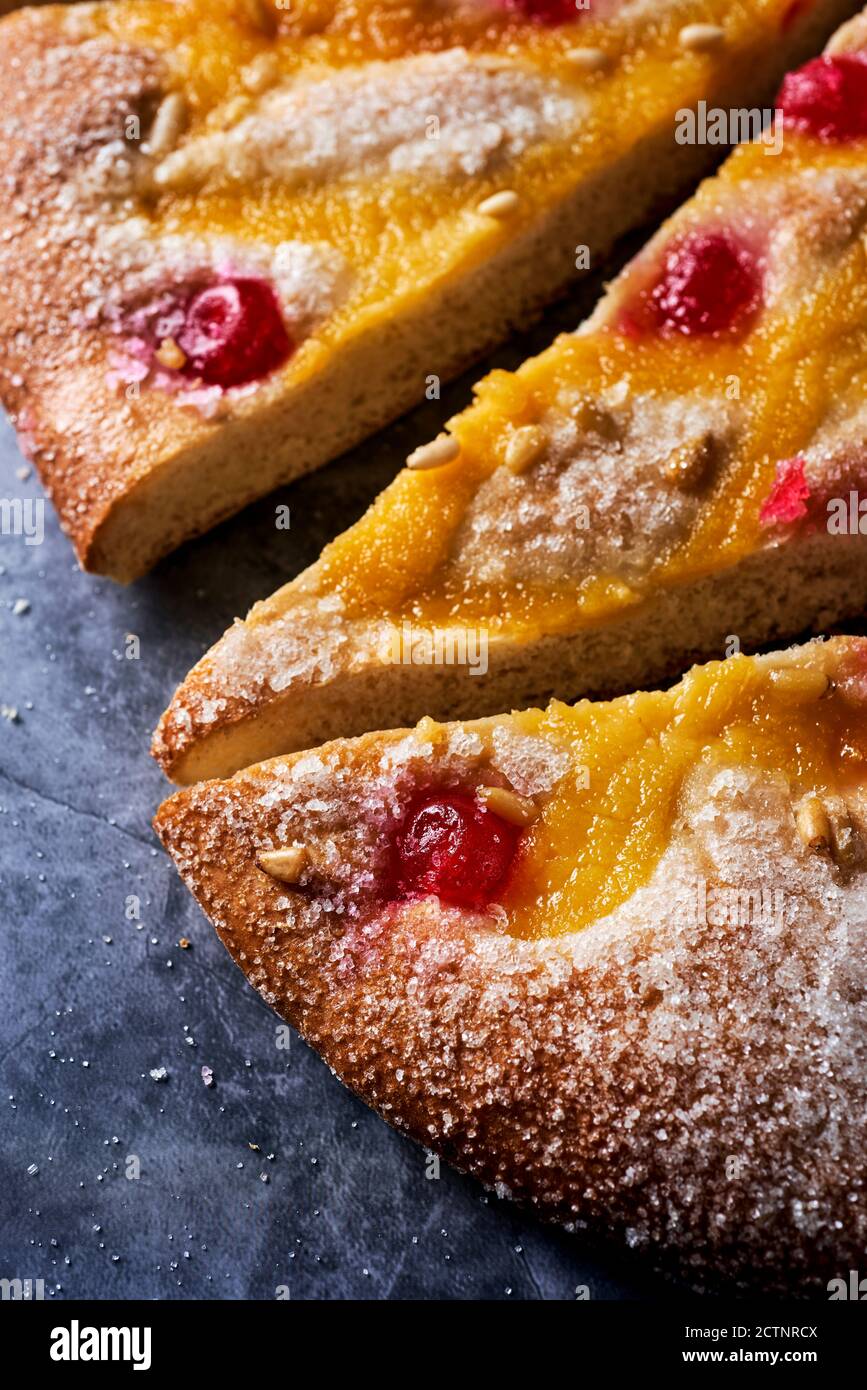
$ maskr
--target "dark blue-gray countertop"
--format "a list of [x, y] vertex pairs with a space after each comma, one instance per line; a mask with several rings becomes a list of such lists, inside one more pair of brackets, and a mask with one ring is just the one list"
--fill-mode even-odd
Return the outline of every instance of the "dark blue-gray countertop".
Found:
[[[393, 1132], [345, 1090], [296, 1035], [287, 1052], [275, 1047], [275, 1017], [248, 986], [155, 843], [149, 820], [168, 787], [147, 752], [151, 730], [179, 678], [234, 618], [314, 559], [325, 541], [355, 518], [398, 468], [407, 452], [469, 400], [476, 372], [345, 460], [263, 502], [166, 561], [153, 575], [128, 590], [81, 573], [48, 505], [42, 545], [0, 534], [0, 788], [0, 1177], [0, 1278], [41, 1278], [54, 1298], [273, 1298], [287, 1286], [291, 1298], [572, 1299], [584, 1284], [595, 1298], [670, 1297], [676, 1292], [616, 1250], [597, 1249], [541, 1224], [444, 1167], [438, 1180], [426, 1178], [424, 1153]], [[593, 289], [579, 294], [498, 356], [497, 365], [511, 365], [581, 319]], [[4, 419], [0, 424], [0, 498], [42, 496]], [[291, 505], [291, 531], [274, 529], [275, 501]], [[140, 640], [139, 660], [126, 659], [128, 633]], [[214, 1069], [211, 1089], [201, 1081], [202, 1065]], [[155, 1082], [149, 1073], [164, 1066], [168, 1079]]]

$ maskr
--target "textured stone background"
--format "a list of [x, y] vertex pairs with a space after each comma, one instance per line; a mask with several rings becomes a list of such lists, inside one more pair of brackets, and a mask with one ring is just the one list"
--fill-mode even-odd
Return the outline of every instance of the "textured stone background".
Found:
[[[444, 1167], [438, 1182], [425, 1179], [425, 1156], [348, 1094], [296, 1035], [286, 1053], [275, 1046], [275, 1018], [247, 985], [155, 843], [149, 819], [168, 787], [146, 752], [151, 731], [177, 680], [234, 618], [314, 559], [325, 541], [355, 518], [398, 468], [407, 452], [469, 400], [474, 372], [354, 455], [274, 496], [177, 554], [132, 589], [82, 575], [48, 505], [44, 545], [0, 535], [0, 704], [18, 708], [17, 722], [0, 719], [0, 1179], [0, 1277], [44, 1278], [54, 1298], [272, 1298], [281, 1284], [296, 1298], [574, 1299], [576, 1286], [589, 1283], [595, 1298], [673, 1295], [647, 1269], [613, 1249], [591, 1252], [585, 1243], [543, 1226]], [[512, 365], [579, 321], [599, 287], [597, 280], [498, 356], [497, 365]], [[0, 497], [42, 496], [36, 477], [18, 478], [23, 463], [6, 420], [0, 421]], [[292, 506], [291, 532], [274, 529], [274, 505]], [[133, 893], [141, 899], [141, 923], [125, 918], [125, 901]], [[140, 637], [140, 660], [124, 658], [126, 633]], [[140, 1179], [124, 1176], [130, 1155], [140, 1159]], [[215, 1086], [204, 1088], [201, 1065], [213, 1067]], [[148, 1072], [163, 1065], [169, 1080], [156, 1084]]]

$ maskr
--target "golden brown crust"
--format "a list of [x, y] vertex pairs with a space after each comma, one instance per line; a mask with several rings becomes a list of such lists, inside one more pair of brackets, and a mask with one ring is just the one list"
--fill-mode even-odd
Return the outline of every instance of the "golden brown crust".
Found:
[[[867, 1229], [862, 1153], [866, 1064], [863, 1024], [866, 911], [862, 874], [847, 881], [799, 841], [785, 779], [759, 777], [746, 768], [695, 776], [658, 873], [621, 910], [577, 933], [538, 942], [504, 935], [489, 918], [440, 907], [436, 899], [365, 912], [363, 878], [381, 850], [381, 831], [366, 836], [359, 826], [406, 795], [407, 786], [462, 764], [470, 782], [477, 774], [466, 754], [468, 733], [486, 742], [506, 718], [447, 731], [450, 753], [409, 751], [406, 733], [374, 735], [252, 768], [228, 782], [203, 784], [175, 795], [160, 809], [155, 828], [249, 982], [316, 1047], [343, 1080], [394, 1125], [486, 1182], [572, 1227], [609, 1231], [697, 1285], [807, 1293], [859, 1262]], [[731, 885], [760, 882], [792, 905], [772, 921], [712, 923], [685, 909], [695, 876]], [[255, 853], [297, 839], [306, 844], [337, 884], [324, 910], [321, 892], [293, 891], [256, 868]], [[853, 788], [851, 808], [863, 832], [865, 789]]]
[[67, 28], [66, 10], [54, 6], [38, 11], [25, 10], [4, 20], [0, 48], [0, 91], [4, 92], [0, 136], [8, 194], [3, 203], [0, 268], [4, 289], [0, 311], [0, 394], [16, 425], [23, 449], [33, 458], [80, 557], [87, 557], [103, 517], [143, 466], [144, 439], [131, 402], [121, 401], [105, 382], [105, 345], [84, 319], [94, 230], [100, 219], [98, 202], [86, 210], [66, 203], [65, 192], [91, 165], [95, 155], [112, 142], [122, 141], [125, 120], [132, 115], [147, 119], [161, 88], [161, 62], [155, 54]]

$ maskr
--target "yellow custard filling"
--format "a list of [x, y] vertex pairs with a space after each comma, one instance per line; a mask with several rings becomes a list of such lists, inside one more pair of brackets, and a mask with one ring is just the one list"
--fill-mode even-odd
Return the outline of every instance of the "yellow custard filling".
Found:
[[[492, 6], [415, 0], [389, 5], [376, 0], [299, 0], [280, 11], [268, 0], [182, 0], [120, 0], [98, 8], [90, 21], [120, 41], [150, 48], [164, 56], [171, 79], [184, 94], [190, 115], [184, 143], [225, 127], [228, 113], [256, 109], [243, 75], [266, 54], [276, 66], [275, 84], [320, 80], [367, 62], [390, 61], [463, 49], [470, 55], [519, 63], [580, 103], [580, 119], [548, 138], [537, 140], [504, 167], [476, 176], [426, 181], [421, 191], [416, 178], [391, 172], [287, 187], [278, 180], [256, 180], [255, 187], [173, 189], [147, 199], [140, 210], [150, 218], [152, 234], [220, 234], [268, 245], [290, 240], [327, 242], [344, 256], [353, 276], [352, 290], [284, 369], [286, 379], [301, 380], [315, 370], [324, 353], [424, 296], [459, 270], [471, 269], [561, 201], [578, 183], [617, 161], [643, 135], [673, 128], [675, 112], [745, 74], [781, 31], [791, 0], [762, 0], [737, 4], [708, 0], [613, 11], [598, 21], [589, 11], [572, 24], [550, 27], [525, 21]], [[677, 42], [680, 29], [698, 21], [725, 26], [725, 43], [711, 51], [687, 51]], [[479, 204], [505, 187], [519, 195], [516, 210], [503, 220], [478, 215]], [[567, 55], [577, 46], [601, 49], [611, 61], [604, 71], [583, 73]]]
[[[723, 569], [754, 551], [763, 540], [759, 506], [773, 486], [777, 464], [804, 450], [835, 402], [863, 400], [867, 391], [867, 242], [862, 231], [815, 276], [808, 293], [759, 314], [749, 332], [732, 340], [643, 336], [637, 341], [608, 326], [565, 337], [514, 373], [494, 372], [479, 385], [476, 403], [449, 423], [462, 451], [454, 462], [428, 471], [404, 471], [355, 526], [326, 548], [320, 566], [320, 586], [341, 595], [350, 614], [411, 615], [416, 622], [471, 624], [522, 636], [587, 627], [641, 601], [651, 586], [675, 584]], [[535, 424], [563, 391], [598, 398], [624, 382], [632, 396], [659, 392], [721, 400], [736, 380], [746, 423], [703, 501], [689, 534], [661, 552], [640, 584], [627, 583], [614, 574], [569, 576], [555, 585], [532, 583], [517, 574], [508, 586], [470, 587], [449, 556], [455, 532], [482, 483], [503, 463], [508, 442], [517, 427]], [[750, 179], [796, 179], [800, 171], [867, 169], [867, 143], [839, 148], [788, 133], [781, 154], [770, 159], [760, 144], [742, 146], [732, 155], [711, 186], [723, 194]]]
[[[602, 706], [585, 701], [571, 707], [555, 701], [546, 711], [528, 711], [512, 717], [520, 732], [546, 738], [569, 750], [573, 764], [527, 833], [504, 902], [511, 934], [529, 938], [575, 931], [612, 911], [649, 881], [670, 840], [686, 775], [702, 765], [745, 767], [786, 777], [793, 799], [808, 793], [844, 795], [847, 787], [863, 781], [867, 759], [867, 723], [859, 698], [825, 673], [839, 673], [832, 654], [844, 647], [842, 642], [804, 649], [795, 660], [785, 657], [757, 659], [741, 656], [695, 668], [670, 692], [636, 693]], [[867, 643], [848, 642], [841, 669], [867, 670]]]

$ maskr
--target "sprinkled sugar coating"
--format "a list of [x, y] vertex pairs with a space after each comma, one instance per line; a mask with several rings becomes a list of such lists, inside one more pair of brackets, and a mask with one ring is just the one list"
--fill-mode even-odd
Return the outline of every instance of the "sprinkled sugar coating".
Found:
[[587, 101], [513, 62], [473, 60], [460, 48], [443, 53], [368, 65], [356, 72], [339, 72], [324, 80], [289, 84], [268, 92], [229, 131], [218, 131], [189, 142], [158, 164], [152, 173], [157, 186], [186, 189], [272, 178], [289, 185], [318, 185], [338, 179], [363, 181], [378, 173], [443, 180], [483, 175], [507, 164], [540, 140], [567, 134], [587, 112]]
[[451, 545], [453, 570], [473, 585], [511, 583], [515, 575], [543, 584], [580, 583], [603, 571], [631, 581], [644, 575], [664, 549], [685, 536], [701, 508], [701, 488], [685, 489], [666, 469], [677, 448], [689, 447], [712, 431], [718, 450], [725, 452], [743, 419], [741, 404], [697, 396], [689, 401], [663, 391], [631, 396], [614, 392], [594, 399], [588, 422], [587, 396], [567, 389], [541, 420], [548, 444], [544, 460], [516, 477], [508, 468], [498, 468], [478, 487]]
[[[863, 868], [844, 872], [828, 856], [808, 851], [795, 826], [790, 780], [779, 771], [711, 760], [686, 772], [666, 847], [643, 886], [582, 931], [527, 941], [511, 936], [506, 912], [478, 914], [445, 908], [436, 899], [378, 907], [375, 882], [388, 828], [419, 784], [503, 782], [521, 732], [506, 716], [464, 727], [421, 724], [416, 732], [369, 736], [255, 767], [228, 782], [204, 784], [174, 796], [160, 811], [156, 827], [185, 878], [251, 983], [318, 1048], [340, 1077], [393, 1124], [489, 1184], [571, 1227], [609, 1231], [699, 1287], [752, 1288], [807, 1294], [858, 1262], [867, 1233], [863, 1164], [867, 1038], [865, 1030], [867, 901]], [[301, 891], [290, 892], [255, 868], [256, 852], [292, 841], [306, 844], [316, 866]], [[775, 661], [833, 672], [855, 699], [864, 646], [842, 640]], [[547, 761], [537, 748], [519, 753], [525, 791], [544, 800], [565, 775], [563, 747], [551, 742]], [[713, 911], [700, 885], [764, 889], [761, 910]], [[867, 830], [867, 793], [856, 777], [845, 796], [858, 835]]]

